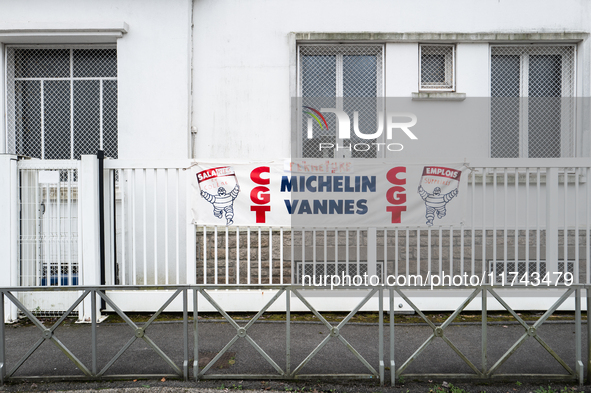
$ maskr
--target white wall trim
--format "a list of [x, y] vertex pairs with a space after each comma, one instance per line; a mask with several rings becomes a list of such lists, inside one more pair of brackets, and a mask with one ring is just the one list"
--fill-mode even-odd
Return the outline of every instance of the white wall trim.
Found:
[[452, 43], [463, 42], [505, 42], [510, 43], [540, 41], [579, 42], [589, 37], [590, 32], [566, 32], [562, 32], [528, 33], [496, 32], [468, 33], [437, 33], [415, 32], [403, 33], [381, 32], [303, 32], [293, 33], [297, 41], [315, 41], [319, 42], [326, 41], [332, 42], [337, 41], [368, 41], [373, 42], [377, 41], [390, 42], [416, 42], [427, 43], [432, 42], [443, 43], [448, 42]]
[[68, 42], [72, 43], [81, 42], [97, 41], [104, 42], [114, 42], [129, 31], [128, 23], [122, 22], [79, 22], [57, 23], [34, 23], [26, 22], [20, 23], [16, 22], [7, 24], [0, 25], [0, 42], [9, 43], [36, 43], [59, 42]]

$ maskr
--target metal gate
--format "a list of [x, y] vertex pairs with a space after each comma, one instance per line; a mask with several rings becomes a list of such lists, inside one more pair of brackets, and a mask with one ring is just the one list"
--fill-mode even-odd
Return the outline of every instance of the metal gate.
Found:
[[[78, 181], [79, 161], [71, 160], [58, 161], [20, 160], [18, 164], [19, 198], [20, 218], [18, 258], [19, 264], [19, 285], [24, 287], [37, 286], [70, 286], [79, 284], [79, 260], [81, 244], [79, 240], [79, 225], [80, 207], [78, 196]], [[42, 297], [32, 293], [22, 292], [19, 299], [31, 310], [48, 314], [66, 310], [71, 302], [75, 292], [51, 292]]]

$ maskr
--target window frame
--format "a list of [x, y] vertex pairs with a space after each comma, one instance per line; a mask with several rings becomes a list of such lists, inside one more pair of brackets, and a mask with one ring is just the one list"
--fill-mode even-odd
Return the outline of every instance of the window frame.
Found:
[[[519, 112], [519, 154], [517, 158], [529, 158], [529, 108], [528, 104], [529, 90], [529, 57], [534, 52], [546, 47], [547, 51], [540, 54], [547, 55], [557, 54], [562, 55], [564, 54], [556, 48], [572, 48], [571, 80], [566, 76], [564, 67], [566, 59], [562, 58], [561, 91], [561, 98], [575, 98], [577, 94], [578, 71], [577, 66], [578, 56], [577, 43], [551, 42], [528, 42], [515, 44], [489, 43], [488, 66], [488, 81], [489, 97], [492, 98], [492, 60], [494, 48], [508, 48], [520, 51], [519, 98], [520, 103]], [[566, 114], [561, 107], [561, 123], [560, 134], [561, 144], [559, 157], [540, 157], [544, 158], [568, 158], [577, 156], [576, 114], [577, 110], [576, 105]], [[489, 105], [488, 154], [490, 158], [513, 158], [511, 157], [492, 157], [492, 109]], [[570, 91], [572, 95], [565, 95], [565, 86]]]
[[[3, 93], [5, 117], [3, 121], [5, 132], [3, 137], [7, 153], [12, 154], [19, 154], [16, 148], [16, 141], [17, 137], [16, 122], [14, 118], [14, 110], [11, 106], [9, 95], [14, 93], [15, 80], [56, 80], [70, 81], [72, 87], [74, 81], [87, 80], [99, 80], [101, 88], [100, 90], [99, 127], [99, 149], [104, 149], [104, 137], [103, 116], [104, 103], [102, 86], [104, 81], [116, 81], [117, 85], [117, 97], [118, 95], [119, 81], [119, 75], [112, 77], [74, 77], [73, 72], [73, 51], [79, 49], [93, 49], [97, 50], [106, 49], [114, 49], [118, 55], [118, 47], [116, 43], [99, 43], [95, 44], [5, 44], [3, 49], [4, 61], [4, 74], [2, 76], [5, 87]], [[70, 71], [68, 77], [17, 78], [12, 75], [12, 81], [9, 80], [10, 74], [14, 69], [14, 64], [9, 64], [9, 51], [17, 49], [35, 49], [39, 50], [66, 49], [70, 51]], [[75, 160], [74, 153], [74, 91], [71, 87], [70, 92], [70, 153], [69, 160]], [[40, 131], [41, 135], [41, 159], [45, 159], [45, 142], [44, 137], [45, 129], [43, 126]], [[119, 127], [117, 123], [117, 137], [115, 142], [117, 146], [116, 150], [118, 156], [118, 135]], [[10, 141], [11, 135], [14, 140]], [[118, 108], [118, 98], [117, 99], [117, 110]], [[11, 115], [11, 108], [13, 111]]]
[[[454, 92], [456, 89], [456, 44], [452, 43], [423, 43], [419, 44], [418, 63], [418, 87], [419, 91], [432, 92]], [[452, 84], [444, 83], [440, 85], [424, 85], [422, 78], [422, 66], [423, 48], [426, 47], [446, 47], [451, 49], [451, 53], [444, 56], [451, 56], [451, 68], [448, 76], [448, 71], [446, 67], [445, 73], [446, 73], [444, 82], [447, 82], [449, 76]], [[447, 64], [447, 59], [444, 60]]]
[[[303, 42], [296, 42], [296, 56], [295, 60], [296, 86], [297, 102], [295, 106], [297, 134], [295, 141], [297, 144], [297, 158], [309, 158], [304, 156], [303, 136], [298, 133], [303, 129], [302, 106], [302, 97], [303, 99], [302, 84], [301, 47], [326, 47], [328, 52], [331, 48], [340, 47], [376, 47], [380, 48], [379, 64], [376, 70], [376, 98], [383, 98], [385, 94], [386, 82], [386, 44], [383, 42], [359, 43], [349, 43], [345, 42], [331, 43]], [[343, 110], [343, 62], [342, 60], [343, 54], [336, 54], [336, 87], [334, 96], [336, 99], [336, 109]], [[328, 157], [324, 158], [351, 158], [351, 153], [347, 150], [342, 150], [343, 155]], [[383, 158], [385, 155], [384, 149], [380, 149], [374, 158], [360, 158], [367, 159]], [[343, 139], [337, 139], [335, 134], [335, 143], [342, 146]], [[385, 138], [385, 131], [377, 140], [382, 143]], [[381, 100], [379, 110], [384, 110], [385, 102]]]

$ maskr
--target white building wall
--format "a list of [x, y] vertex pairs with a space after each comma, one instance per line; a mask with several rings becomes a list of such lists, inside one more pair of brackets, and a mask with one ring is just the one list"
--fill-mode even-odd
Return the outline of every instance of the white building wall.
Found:
[[[295, 45], [289, 34], [306, 32], [351, 33], [367, 32], [400, 33], [494, 33], [586, 32], [590, 29], [589, 4], [582, 0], [572, 0], [564, 2], [531, 0], [518, 2], [488, 0], [475, 2], [467, 0], [447, 1], [361, 1], [356, 0], [283, 2], [218, 0], [194, 0], [194, 86], [193, 121], [198, 130], [195, 156], [201, 160], [209, 158], [228, 159], [268, 159], [290, 156], [290, 97], [294, 95], [289, 67], [295, 55]], [[458, 127], [457, 134], [445, 137], [423, 135], [421, 146], [408, 144], [400, 158], [423, 156], [434, 157], [432, 149], [438, 148], [437, 158], [445, 159], [469, 156], [488, 157], [488, 126], [484, 123], [477, 128]], [[466, 93], [467, 99], [489, 95], [489, 42], [462, 42], [457, 44], [457, 92]], [[418, 90], [418, 42], [386, 44], [386, 96], [408, 97]], [[439, 108], [470, 104], [454, 102], [440, 103]], [[588, 85], [588, 72], [577, 77]]]
[[[126, 22], [130, 30], [117, 40], [118, 58], [118, 107], [119, 158], [189, 158], [189, 124], [191, 0], [162, 1], [158, 0], [115, 0], [87, 1], [67, 0], [51, 1], [35, 0], [24, 2], [16, 0], [0, 0], [0, 43], [87, 43], [111, 41], [91, 31], [83, 34], [76, 32], [81, 29], [102, 26], [111, 22]], [[44, 31], [62, 29], [62, 34], [51, 33], [43, 36]], [[33, 36], [22, 29], [39, 32], [39, 36]], [[0, 68], [4, 76], [3, 63]]]

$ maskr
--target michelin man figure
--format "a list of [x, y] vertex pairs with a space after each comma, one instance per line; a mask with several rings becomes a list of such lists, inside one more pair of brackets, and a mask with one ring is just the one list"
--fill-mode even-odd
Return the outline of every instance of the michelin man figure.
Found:
[[201, 196], [213, 205], [214, 208], [213, 213], [215, 217], [221, 219], [224, 212], [225, 212], [226, 222], [227, 220], [226, 226], [233, 224], [234, 211], [233, 210], [233, 203], [237, 196], [240, 190], [239, 186], [237, 183], [233, 190], [227, 195], [225, 188], [219, 186], [217, 195], [213, 195], [208, 193], [204, 191], [201, 191]]
[[446, 204], [458, 194], [458, 190], [457, 188], [442, 196], [440, 187], [436, 187], [431, 195], [425, 191], [421, 185], [419, 185], [418, 192], [423, 200], [425, 201], [426, 211], [425, 217], [427, 218], [426, 224], [429, 226], [433, 226], [433, 222], [435, 213], [440, 220], [446, 215]]

